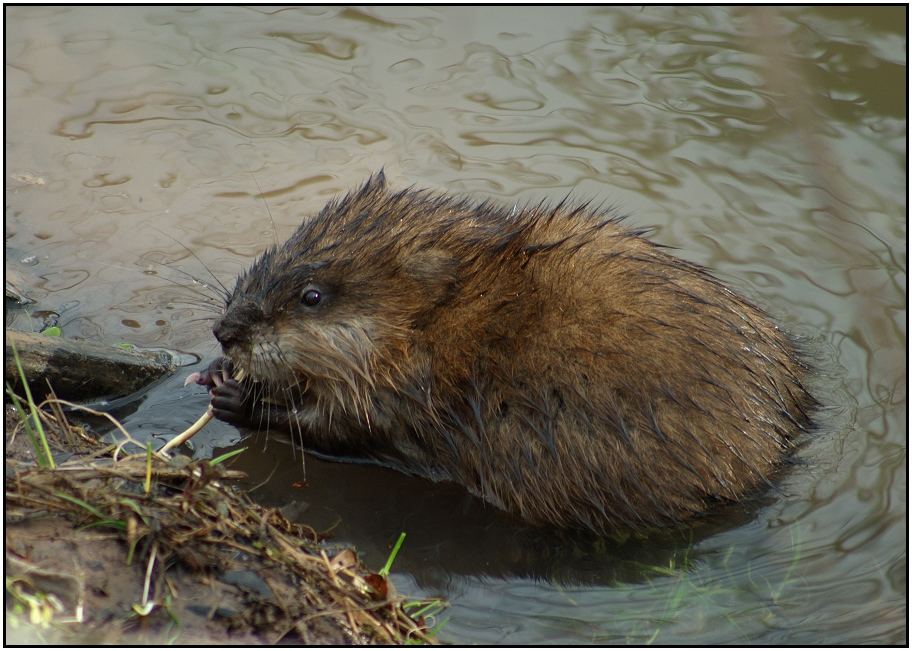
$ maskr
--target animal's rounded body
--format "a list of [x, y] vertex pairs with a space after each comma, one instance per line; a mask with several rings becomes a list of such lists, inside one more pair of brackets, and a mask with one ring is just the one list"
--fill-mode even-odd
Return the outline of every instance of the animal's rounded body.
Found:
[[532, 522], [595, 530], [642, 529], [678, 523], [709, 508], [715, 501], [736, 501], [765, 483], [809, 421], [807, 411], [814, 402], [802, 384], [806, 369], [789, 338], [762, 312], [697, 266], [672, 256], [614, 217], [565, 203], [508, 209], [413, 189], [391, 193], [381, 175], [305, 220], [287, 242], [264, 253], [239, 280], [214, 331], [229, 361], [248, 375], [243, 383], [217, 381], [213, 400], [216, 416], [246, 426], [288, 430], [310, 448], [326, 453], [367, 458], [430, 478], [454, 480], [487, 501]]

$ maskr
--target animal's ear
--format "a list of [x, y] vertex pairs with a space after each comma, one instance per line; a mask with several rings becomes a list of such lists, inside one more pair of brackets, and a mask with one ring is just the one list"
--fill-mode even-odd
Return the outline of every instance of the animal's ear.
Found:
[[418, 284], [422, 291], [430, 293], [435, 307], [448, 301], [456, 293], [458, 280], [458, 260], [448, 252], [434, 248], [412, 253], [406, 260], [403, 266], [405, 272]]

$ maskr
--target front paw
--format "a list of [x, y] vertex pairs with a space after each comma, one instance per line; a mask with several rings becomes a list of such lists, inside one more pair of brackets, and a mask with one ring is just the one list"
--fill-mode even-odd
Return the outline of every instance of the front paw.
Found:
[[250, 388], [243, 385], [235, 379], [220, 377], [218, 381], [210, 390], [212, 412], [215, 418], [236, 426], [247, 427], [252, 426], [251, 403], [249, 393]]
[[221, 385], [232, 378], [234, 374], [234, 366], [229, 358], [222, 356], [212, 361], [208, 367], [203, 371], [194, 373], [187, 377], [185, 384], [195, 383], [206, 387], [210, 390]]

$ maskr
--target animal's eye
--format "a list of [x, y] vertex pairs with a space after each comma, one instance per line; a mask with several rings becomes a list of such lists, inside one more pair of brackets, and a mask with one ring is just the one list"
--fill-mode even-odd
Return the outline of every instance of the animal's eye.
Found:
[[301, 299], [302, 303], [308, 306], [315, 306], [320, 303], [323, 294], [318, 289], [312, 288], [308, 288], [303, 291]]

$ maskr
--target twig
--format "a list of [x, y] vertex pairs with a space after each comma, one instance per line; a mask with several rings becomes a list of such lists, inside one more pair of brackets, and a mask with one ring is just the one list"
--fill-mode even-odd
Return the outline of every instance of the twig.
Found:
[[[163, 453], [188, 441], [206, 425], [213, 417], [212, 409], [210, 404], [205, 413], [199, 418], [192, 425], [169, 441], [158, 450], [159, 453]], [[239, 370], [233, 379], [240, 381], [244, 379], [244, 374], [243, 370]]]

